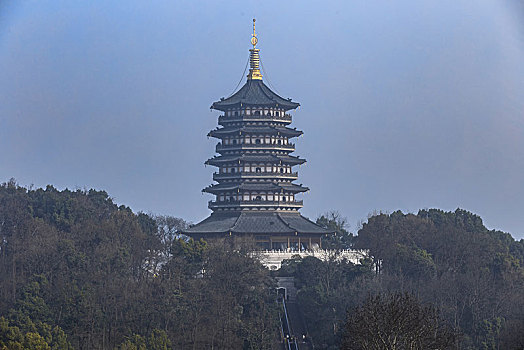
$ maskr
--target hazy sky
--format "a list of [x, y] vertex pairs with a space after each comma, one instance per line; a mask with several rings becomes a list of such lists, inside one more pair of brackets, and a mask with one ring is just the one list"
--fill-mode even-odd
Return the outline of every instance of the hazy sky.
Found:
[[214, 155], [215, 139], [206, 139], [207, 132], [217, 126], [218, 112], [208, 110], [212, 102], [231, 94], [240, 79], [247, 60], [252, 20], [255, 15], [265, 78], [283, 97], [291, 97], [303, 105], [294, 114], [294, 126], [305, 132], [297, 142], [297, 154], [309, 161], [299, 169], [299, 181], [312, 190], [303, 196], [305, 206], [301, 213], [313, 219], [328, 210], [336, 210], [349, 219], [352, 232], [374, 210], [415, 212], [420, 208], [466, 209], [481, 216], [488, 228], [500, 229], [524, 239], [524, 3], [504, 0], [318, 1], [46, 1], [0, 1], [0, 182], [14, 177], [23, 185], [105, 189], [120, 204], [129, 205], [133, 210], [178, 216], [196, 223], [208, 215], [207, 201], [214, 197], [200, 191], [210, 183], [214, 167], [204, 167], [204, 161]]

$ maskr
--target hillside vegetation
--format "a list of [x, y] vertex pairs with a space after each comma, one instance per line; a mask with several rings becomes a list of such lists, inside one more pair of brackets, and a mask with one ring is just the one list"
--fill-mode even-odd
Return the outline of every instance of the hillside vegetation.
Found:
[[116, 206], [105, 191], [59, 191], [49, 185], [46, 189], [27, 190], [12, 181], [0, 186], [0, 317], [0, 349], [154, 349], [261, 348], [270, 348], [278, 328], [273, 281], [266, 270], [244, 250], [232, 249], [232, 245], [221, 242], [214, 245], [176, 239], [175, 232], [184, 221], [163, 217], [155, 218], [141, 213], [135, 215], [129, 208]]
[[[27, 189], [11, 181], [0, 185], [0, 349], [271, 349], [278, 334], [278, 307], [275, 301], [275, 283], [272, 274], [250, 255], [251, 242], [232, 240], [210, 243], [181, 239], [175, 233], [187, 225], [182, 219], [134, 213], [127, 207], [116, 205], [106, 192], [92, 190], [60, 191], [50, 186], [43, 189]], [[415, 215], [399, 213], [374, 215], [353, 237], [344, 227], [345, 222], [334, 216], [322, 216], [318, 222], [337, 231], [337, 235], [325, 239], [331, 247], [369, 249], [370, 257], [357, 266], [334, 257], [325, 262], [312, 258], [288, 260], [277, 274], [295, 277], [301, 309], [309, 329], [309, 336], [317, 349], [359, 349], [356, 335], [361, 334], [355, 325], [374, 317], [384, 323], [381, 327], [391, 327], [380, 311], [383, 305], [404, 305], [423, 321], [426, 314], [439, 321], [439, 332], [446, 335], [445, 347], [460, 349], [522, 349], [524, 329], [524, 241], [517, 242], [509, 234], [487, 230], [479, 217], [466, 211], [445, 212], [438, 210], [424, 210]]]
[[279, 273], [283, 275], [294, 275], [299, 285], [298, 297], [308, 324], [313, 325], [310, 330], [318, 348], [335, 348], [344, 336], [344, 323], [347, 311], [356, 312], [369, 296], [396, 293], [408, 293], [413, 295], [422, 303], [436, 308], [444, 322], [457, 333], [457, 344], [450, 348], [467, 349], [524, 349], [524, 240], [516, 241], [509, 234], [494, 230], [489, 230], [484, 226], [480, 217], [461, 209], [451, 212], [432, 209], [420, 211], [416, 214], [405, 214], [399, 211], [391, 214], [380, 214], [370, 217], [354, 237], [344, 229], [344, 222], [335, 215], [321, 217], [317, 222], [337, 231], [337, 237], [329, 242], [345, 246], [349, 242], [355, 248], [368, 250], [372, 258], [357, 267], [334, 257], [329, 261], [324, 262], [311, 258], [290, 260]]

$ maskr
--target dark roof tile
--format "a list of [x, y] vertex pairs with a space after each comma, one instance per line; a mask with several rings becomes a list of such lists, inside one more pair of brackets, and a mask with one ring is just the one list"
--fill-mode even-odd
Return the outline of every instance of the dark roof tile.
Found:
[[202, 191], [205, 192], [212, 193], [216, 194], [224, 191], [231, 190], [256, 191], [279, 192], [283, 190], [290, 192], [296, 193], [305, 192], [309, 190], [309, 188], [299, 185], [291, 183], [275, 183], [271, 182], [249, 183], [232, 183], [228, 182], [226, 183], [215, 184], [207, 187]]
[[201, 222], [183, 232], [191, 237], [192, 234], [201, 236], [206, 235], [226, 234], [230, 232], [234, 234], [296, 234], [316, 234], [320, 235], [325, 234], [332, 233], [332, 231], [326, 230], [316, 224], [298, 213], [264, 212], [242, 212], [238, 213], [224, 214], [214, 213]]
[[227, 163], [237, 162], [266, 163], [277, 163], [281, 162], [285, 164], [295, 165], [302, 164], [307, 161], [296, 156], [282, 155], [276, 155], [265, 153], [260, 154], [249, 154], [216, 156], [206, 161], [205, 164], [212, 165], [217, 165]]
[[264, 126], [259, 127], [243, 126], [245, 127], [224, 128], [216, 129], [209, 132], [208, 136], [221, 138], [219, 137], [226, 135], [236, 134], [240, 132], [248, 134], [275, 134], [279, 133], [284, 136], [295, 137], [302, 135], [303, 133], [302, 131], [286, 127], [282, 127]]
[[271, 90], [260, 80], [248, 80], [241, 89], [231, 96], [227, 98], [213, 103], [211, 107], [213, 109], [224, 111], [241, 105], [246, 106], [275, 107], [280, 107], [286, 110], [295, 109], [301, 104], [294, 102], [289, 99], [285, 99], [275, 93]]

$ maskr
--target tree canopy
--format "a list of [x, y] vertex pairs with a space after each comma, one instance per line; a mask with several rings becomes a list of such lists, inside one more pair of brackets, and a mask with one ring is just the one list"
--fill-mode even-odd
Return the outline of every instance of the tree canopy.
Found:
[[[405, 214], [399, 211], [389, 214], [379, 213], [370, 217], [350, 242], [353, 248], [367, 250], [369, 254], [358, 266], [342, 261], [335, 255], [325, 262], [311, 257], [302, 259], [298, 257], [284, 262], [279, 275], [294, 275], [298, 291], [297, 299], [307, 324], [315, 326], [309, 328], [309, 337], [318, 349], [335, 349], [340, 345], [344, 334], [344, 325], [355, 318], [352, 312], [363, 313], [372, 311], [368, 303], [387, 303], [390, 295], [414, 294], [421, 305], [426, 305], [451, 330], [459, 335], [455, 349], [524, 349], [524, 281], [523, 256], [524, 240], [516, 241], [507, 233], [486, 229], [480, 217], [462, 209], [450, 212], [434, 209], [420, 211], [416, 214]], [[317, 222], [336, 230], [344, 227], [344, 220], [340, 220], [338, 214], [320, 216]], [[345, 242], [335, 237], [331, 237], [327, 239], [334, 248], [346, 249]], [[349, 232], [342, 235], [350, 237]], [[369, 314], [365, 317], [377, 317]]]
[[423, 306], [414, 295], [397, 293], [379, 294], [367, 298], [363, 305], [353, 308], [348, 311], [347, 319], [343, 333], [342, 350], [387, 350], [414, 349], [437, 350], [451, 349], [455, 347], [457, 339], [457, 335], [441, 318], [438, 311], [431, 305]]
[[41, 189], [26, 189], [11, 181], [0, 185], [0, 316], [0, 349], [107, 349], [236, 348], [259, 349], [270, 348], [275, 338], [278, 318], [274, 301], [274, 283], [267, 270], [241, 246], [246, 242], [206, 242], [181, 239], [176, 232], [186, 224], [183, 220], [165, 216], [153, 216], [142, 213], [135, 214], [126, 206], [117, 206], [106, 192], [93, 190], [60, 191], [51, 186]]
[[[335, 212], [322, 215], [317, 222], [338, 234], [325, 238], [329, 247], [343, 249], [351, 247], [368, 251], [369, 255], [356, 265], [342, 259], [339, 252], [324, 260], [296, 257], [284, 262], [281, 270], [269, 273], [251, 253], [254, 241], [232, 239], [210, 242], [191, 240], [177, 233], [188, 225], [182, 218], [135, 213], [126, 206], [117, 205], [104, 190], [58, 190], [52, 186], [30, 190], [10, 181], [0, 185], [0, 350], [7, 349], [272, 349], [278, 336], [278, 306], [275, 302], [275, 275], [294, 277], [298, 304], [307, 327], [308, 337], [317, 349], [336, 349], [349, 344], [347, 340], [362, 333], [352, 327], [357, 323], [373, 322], [394, 326], [388, 312], [407, 308], [406, 324], [421, 324], [439, 334], [453, 334], [456, 349], [524, 349], [524, 240], [516, 241], [507, 233], [487, 229], [478, 216], [461, 209], [451, 212], [431, 209], [412, 214], [397, 213], [372, 215], [355, 236], [349, 231], [345, 219]], [[424, 337], [413, 348], [429, 348]]]

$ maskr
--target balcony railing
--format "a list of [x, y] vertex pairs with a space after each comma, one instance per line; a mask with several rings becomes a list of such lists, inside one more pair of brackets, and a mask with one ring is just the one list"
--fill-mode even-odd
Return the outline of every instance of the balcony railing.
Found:
[[229, 116], [221, 115], [218, 119], [219, 124], [226, 122], [250, 121], [264, 121], [291, 122], [293, 117], [289, 114], [284, 115], [277, 116], [265, 115], [249, 115]]
[[273, 143], [262, 143], [258, 144], [248, 143], [241, 143], [225, 145], [219, 142], [216, 146], [216, 152], [226, 151], [243, 150], [253, 150], [257, 149], [276, 150], [295, 151], [295, 144], [291, 143], [285, 144], [279, 144], [275, 142]]
[[231, 179], [238, 178], [247, 178], [251, 177], [264, 178], [289, 178], [298, 179], [298, 172], [287, 173], [275, 172], [243, 172], [227, 173], [223, 173], [215, 172], [213, 175], [213, 180]]
[[275, 201], [253, 200], [248, 201], [208, 201], [208, 209], [225, 208], [230, 208], [237, 207], [244, 208], [267, 207], [297, 208], [303, 207], [303, 200], [287, 201]]

